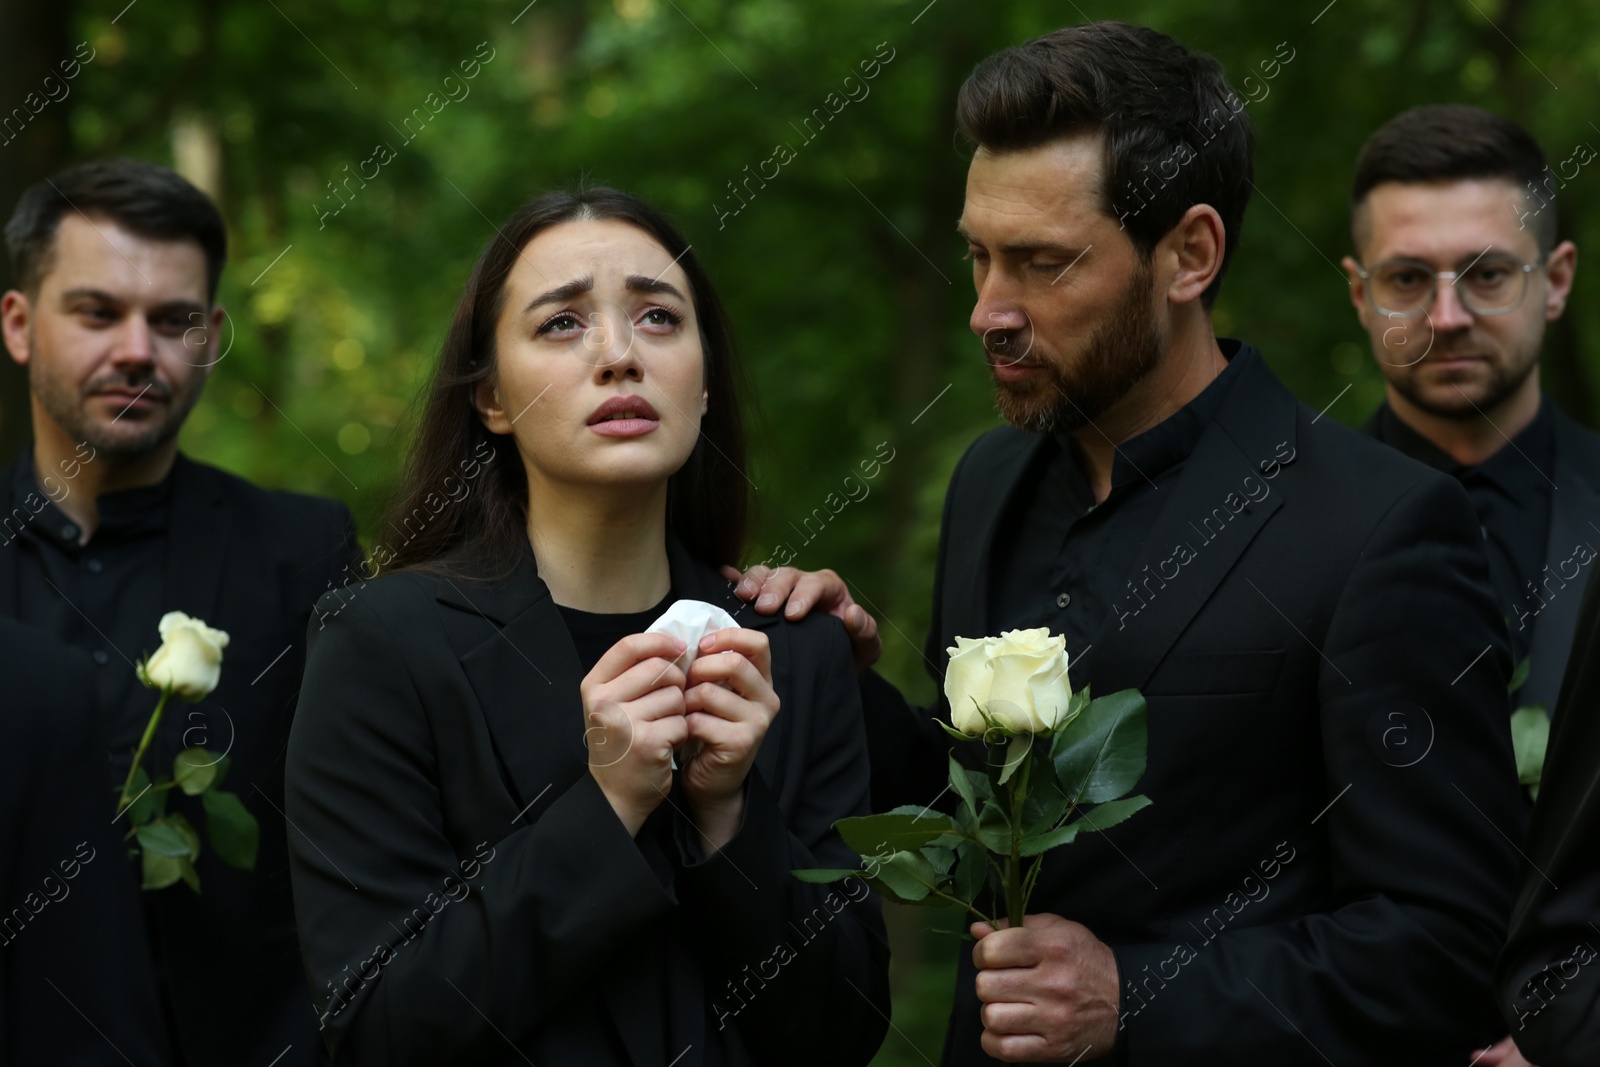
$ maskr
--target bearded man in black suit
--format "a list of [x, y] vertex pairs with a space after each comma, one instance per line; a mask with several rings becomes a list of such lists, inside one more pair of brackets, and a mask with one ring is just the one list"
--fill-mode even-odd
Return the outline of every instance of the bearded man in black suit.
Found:
[[[1104, 694], [1134, 686], [1148, 697], [1148, 769], [1138, 788], [1154, 802], [1136, 818], [1047, 856], [1023, 930], [973, 926], [977, 946], [962, 954], [945, 1064], [1102, 1059], [1134, 1065], [1458, 1065], [1494, 1036], [1491, 968], [1506, 927], [1518, 814], [1506, 691], [1511, 662], [1472, 508], [1461, 485], [1299, 404], [1251, 344], [1215, 336], [1210, 315], [1253, 188], [1250, 122], [1215, 61], [1147, 28], [1100, 22], [1057, 31], [983, 60], [960, 90], [956, 122], [975, 147], [959, 229], [973, 260], [973, 331], [982, 338], [1004, 425], [979, 437], [957, 464], [945, 502], [926, 661], [938, 682], [955, 639], [1041, 625], [1066, 636], [1073, 685]], [[948, 739], [931, 721], [949, 708], [916, 709], [872, 671], [862, 676], [876, 806], [934, 802], [944, 790]], [[829, 610], [847, 621], [862, 667], [877, 657], [876, 625], [834, 573], [752, 570], [737, 587], [763, 611]]]

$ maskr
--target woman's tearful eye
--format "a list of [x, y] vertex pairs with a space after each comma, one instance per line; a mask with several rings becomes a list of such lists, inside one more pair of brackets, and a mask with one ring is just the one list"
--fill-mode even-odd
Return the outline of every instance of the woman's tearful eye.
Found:
[[673, 310], [663, 307], [653, 307], [646, 310], [640, 318], [639, 325], [656, 333], [664, 333], [670, 331], [682, 322], [682, 316]]
[[570, 312], [562, 312], [548, 319], [537, 328], [536, 333], [541, 336], [545, 336], [553, 334], [574, 334], [582, 331], [585, 327], [581, 320], [574, 314]]

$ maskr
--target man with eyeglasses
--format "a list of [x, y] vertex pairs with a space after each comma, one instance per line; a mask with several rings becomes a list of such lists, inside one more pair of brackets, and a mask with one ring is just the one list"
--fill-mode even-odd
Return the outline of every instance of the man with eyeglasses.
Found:
[[[1578, 619], [1578, 611], [1600, 542], [1600, 436], [1584, 429], [1542, 394], [1537, 372], [1547, 324], [1561, 317], [1573, 283], [1577, 248], [1558, 236], [1552, 176], [1537, 142], [1516, 122], [1476, 107], [1436, 104], [1407, 110], [1373, 133], [1358, 158], [1352, 198], [1352, 235], [1359, 258], [1345, 257], [1351, 296], [1387, 384], [1385, 401], [1364, 429], [1409, 456], [1455, 477], [1468, 492], [1482, 528], [1493, 594], [1506, 620], [1521, 683], [1511, 706], [1554, 709]], [[1479, 1067], [1514, 1067], [1524, 1064], [1511, 1035], [1478, 1056]]]
[[1373, 133], [1358, 158], [1353, 193], [1352, 233], [1359, 259], [1345, 257], [1352, 299], [1387, 383], [1385, 402], [1365, 425], [1368, 432], [1412, 457], [1456, 477], [1467, 491], [1482, 524], [1495, 599], [1506, 618], [1515, 659], [1529, 665], [1512, 707], [1535, 705], [1553, 709], [1576, 624], [1578, 605], [1600, 542], [1600, 436], [1584, 429], [1542, 394], [1537, 372], [1547, 324], [1561, 317], [1573, 283], [1577, 253], [1572, 241], [1558, 241], [1552, 175], [1532, 135], [1513, 121], [1475, 107], [1437, 104], [1407, 110]]

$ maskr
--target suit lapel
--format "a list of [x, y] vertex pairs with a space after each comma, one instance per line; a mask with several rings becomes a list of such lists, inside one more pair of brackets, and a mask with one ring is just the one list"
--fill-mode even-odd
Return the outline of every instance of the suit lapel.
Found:
[[1581, 570], [1573, 577], [1559, 571], [1563, 561], [1571, 561], [1576, 547], [1600, 545], [1600, 496], [1596, 493], [1586, 459], [1589, 451], [1579, 429], [1557, 409], [1556, 414], [1556, 443], [1550, 524], [1545, 559], [1550, 574], [1567, 583], [1536, 616], [1529, 654], [1529, 676], [1518, 696], [1519, 705], [1541, 704], [1548, 712], [1553, 711], [1575, 632], [1582, 591]]
[[178, 454], [170, 475], [172, 482], [171, 514], [164, 574], [163, 611], [181, 611], [215, 624], [223, 569], [232, 534], [230, 512], [224, 505], [221, 480], [209, 469]]
[[[1102, 693], [1144, 686], [1176, 640], [1207, 601], [1261, 529], [1284, 503], [1287, 484], [1262, 476], [1274, 459], [1283, 467], [1293, 462], [1298, 404], [1255, 353], [1240, 353], [1233, 358], [1250, 360], [1185, 463], [1156, 522], [1140, 548], [1128, 581], [1089, 648], [1072, 667], [1074, 685], [1092, 680]], [[1218, 511], [1230, 517], [1208, 528], [1201, 525]], [[1268, 491], [1257, 503], [1246, 494], [1259, 494], [1261, 485]], [[1140, 595], [1130, 587], [1137, 581]]]
[[[1037, 477], [1038, 465], [1044, 461], [1052, 440], [1047, 434], [1027, 434], [1031, 439], [1026, 445], [1009, 449], [997, 462], [983, 472], [984, 478], [964, 493], [962, 506], [966, 514], [981, 516], [975, 525], [965, 527], [965, 536], [960, 536], [961, 517], [952, 517], [952, 544], [946, 549], [950, 587], [943, 592], [943, 631], [952, 634], [990, 634], [988, 579], [990, 558], [1001, 523], [1014, 512], [1015, 497]], [[970, 571], [960, 573], [961, 561], [969, 561]]]
[[545, 584], [539, 579], [532, 551], [525, 550], [511, 575], [503, 582], [483, 583], [455, 577], [440, 577], [436, 590], [437, 601], [455, 610], [444, 614], [445, 627], [479, 703], [520, 814], [516, 822], [523, 826], [535, 820], [534, 802], [548, 803], [581, 775], [587, 765], [580, 691], [582, 673], [576, 650]]

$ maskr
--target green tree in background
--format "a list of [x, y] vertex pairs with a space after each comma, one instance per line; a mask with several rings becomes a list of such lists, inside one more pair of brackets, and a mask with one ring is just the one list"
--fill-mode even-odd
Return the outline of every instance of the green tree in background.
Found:
[[[1503, 111], [1531, 128], [1554, 164], [1581, 142], [1600, 148], [1600, 7], [1543, 0], [1337, 0], [1293, 7], [1263, 0], [1103, 2], [925, 0], [499, 0], [446, 5], [410, 0], [114, 0], [0, 8], [0, 108], [14, 108], [82, 41], [95, 52], [62, 100], [52, 102], [0, 148], [0, 188], [9, 206], [24, 185], [72, 161], [126, 153], [173, 164], [217, 197], [230, 224], [234, 255], [220, 294], [229, 314], [224, 356], [182, 437], [185, 450], [259, 482], [345, 498], [371, 538], [408, 442], [407, 417], [475, 256], [515, 205], [550, 185], [619, 184], [673, 214], [723, 289], [761, 405], [752, 443], [757, 524], [750, 562], [787, 546], [798, 566], [837, 568], [884, 623], [886, 673], [920, 699], [934, 696], [921, 659], [943, 486], [964, 446], [997, 421], [979, 345], [967, 326], [973, 295], [955, 228], [967, 162], [952, 133], [955, 89], [982, 55], [1069, 22], [1115, 17], [1152, 25], [1220, 58], [1244, 96], [1258, 135], [1256, 192], [1215, 317], [1219, 333], [1248, 337], [1304, 401], [1346, 423], [1360, 422], [1381, 399], [1382, 381], [1348, 301], [1338, 259], [1349, 250], [1347, 192], [1357, 148], [1377, 125], [1411, 104], [1459, 100]], [[926, 918], [894, 913], [896, 1018], [878, 1062], [912, 1065], [938, 1058], [958, 943], [921, 932]], [[1592, 426], [1600, 344], [1600, 305], [1587, 269], [1566, 315], [1547, 337], [1544, 385], [1564, 408]], [[1584, 168], [1561, 193], [1562, 229], [1583, 248], [1600, 248], [1600, 166]], [[25, 379], [10, 365], [0, 377], [0, 442], [11, 452], [27, 438]], [[882, 470], [841, 509], [842, 482], [874, 459]]]

